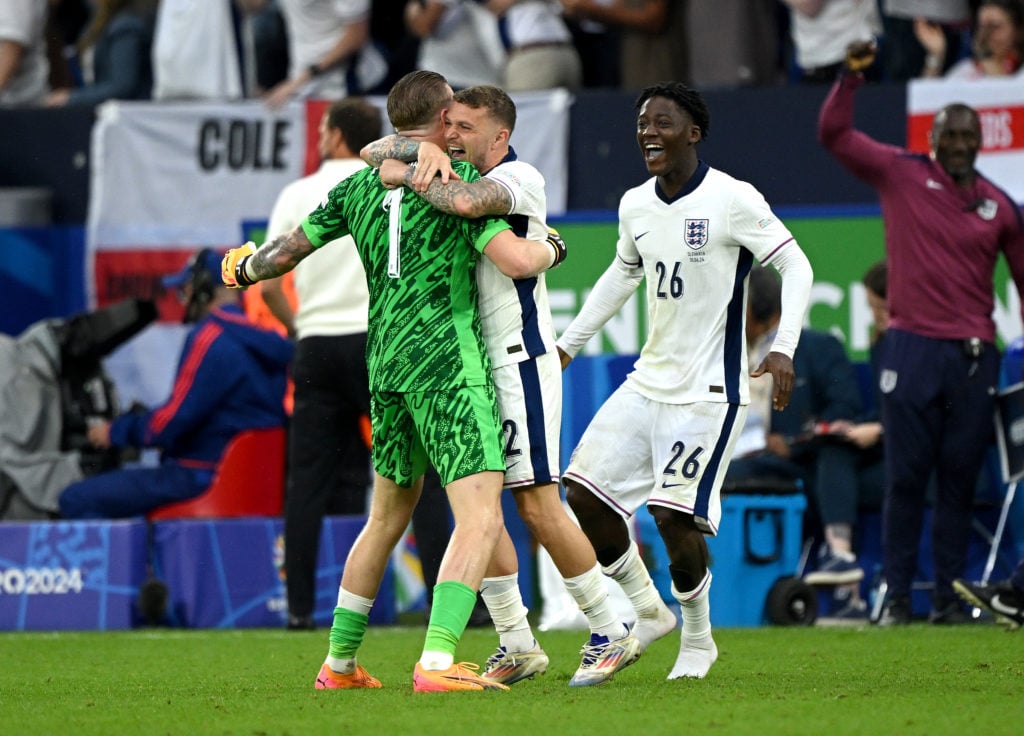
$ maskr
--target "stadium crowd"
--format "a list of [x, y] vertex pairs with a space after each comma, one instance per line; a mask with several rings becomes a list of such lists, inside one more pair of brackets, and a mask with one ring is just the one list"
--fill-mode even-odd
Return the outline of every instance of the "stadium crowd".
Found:
[[881, 49], [869, 73], [872, 78], [898, 81], [949, 74], [963, 78], [1019, 75], [1024, 54], [1024, 11], [1020, 0], [719, 0], [715, 4], [667, 0], [364, 0], [312, 3], [289, 0], [212, 0], [207, 3], [167, 0], [0, 0], [0, 105], [95, 104], [105, 99], [263, 98], [275, 106], [294, 96], [336, 97], [346, 94], [385, 94], [395, 80], [414, 68], [430, 68], [450, 76], [455, 88], [477, 83], [495, 83], [510, 91], [553, 88], [619, 88], [634, 92], [651, 80], [676, 79], [701, 89], [738, 86], [831, 83], [849, 42], [874, 37]]

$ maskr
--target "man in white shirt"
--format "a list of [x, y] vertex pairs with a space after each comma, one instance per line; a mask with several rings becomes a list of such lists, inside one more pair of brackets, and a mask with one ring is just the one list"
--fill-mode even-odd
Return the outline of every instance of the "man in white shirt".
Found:
[[38, 0], [0, 0], [0, 105], [28, 105], [41, 103], [49, 91], [49, 64], [46, 53], [45, 28], [49, 3]]
[[267, 94], [266, 101], [272, 107], [278, 107], [294, 97], [339, 99], [347, 96], [372, 93], [388, 73], [387, 62], [372, 40], [370, 33], [370, 0], [335, 0], [316, 2], [305, 0], [277, 0], [287, 29], [289, 57], [289, 78], [279, 83]]

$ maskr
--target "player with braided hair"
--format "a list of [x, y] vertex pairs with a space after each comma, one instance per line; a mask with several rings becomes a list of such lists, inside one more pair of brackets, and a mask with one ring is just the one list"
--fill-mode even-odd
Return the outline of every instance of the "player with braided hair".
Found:
[[793, 359], [812, 283], [812, 268], [793, 237], [755, 188], [709, 166], [698, 158], [696, 148], [709, 132], [710, 115], [700, 94], [679, 82], [668, 82], [644, 88], [637, 101], [637, 140], [651, 179], [623, 194], [619, 209], [619, 235], [615, 257], [558, 343], [564, 367], [647, 279], [648, 336], [632, 372], [597, 412], [573, 453], [563, 477], [570, 504], [592, 544], [605, 573], [620, 583], [641, 621], [654, 617], [662, 601], [630, 537], [625, 521], [645, 504], [654, 517], [669, 557], [672, 591], [682, 610], [681, 650], [668, 678], [703, 678], [718, 657], [711, 631], [708, 596], [711, 583], [705, 535], [717, 535], [721, 513], [720, 489], [749, 405], [745, 325], [748, 275], [755, 261], [776, 268], [783, 277], [782, 312], [776, 336], [766, 357], [750, 375], [772, 374], [774, 407], [781, 409], [787, 405], [794, 381]]

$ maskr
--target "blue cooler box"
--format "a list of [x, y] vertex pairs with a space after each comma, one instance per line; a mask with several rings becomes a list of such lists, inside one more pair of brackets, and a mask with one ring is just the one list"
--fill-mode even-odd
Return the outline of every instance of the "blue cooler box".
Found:
[[146, 571], [146, 523], [137, 521], [118, 521], [4, 522], [0, 527], [0, 631], [42, 630], [106, 630], [127, 629], [139, 622], [135, 600]]
[[718, 536], [707, 538], [713, 582], [710, 591], [711, 619], [713, 626], [758, 626], [765, 622], [765, 604], [769, 591], [779, 578], [795, 575], [798, 566], [802, 547], [802, 519], [806, 504], [804, 494], [784, 495], [729, 495], [722, 499], [722, 515]]
[[[153, 541], [154, 574], [167, 584], [169, 592], [169, 617], [172, 625], [196, 628], [282, 627], [287, 617], [284, 568], [283, 520], [276, 518], [241, 518], [218, 520], [198, 520], [184, 519], [156, 523]], [[340, 578], [346, 557], [364, 522], [362, 516], [337, 516], [324, 519], [317, 565], [317, 594], [314, 618], [319, 625], [329, 625], [332, 620]], [[396, 617], [392, 568], [389, 564], [370, 618], [372, 624], [394, 623]]]

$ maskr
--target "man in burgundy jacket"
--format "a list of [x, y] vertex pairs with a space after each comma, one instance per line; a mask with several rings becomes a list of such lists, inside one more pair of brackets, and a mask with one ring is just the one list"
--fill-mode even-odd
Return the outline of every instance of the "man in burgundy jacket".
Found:
[[854, 92], [864, 81], [858, 70], [868, 66], [877, 52], [872, 42], [860, 42], [850, 45], [844, 68], [821, 109], [818, 140], [853, 174], [875, 188], [881, 201], [889, 272], [888, 305], [892, 316], [879, 371], [887, 475], [883, 519], [884, 574], [890, 595], [881, 624], [907, 624], [911, 617], [910, 597], [930, 475], [934, 472], [937, 482], [932, 535], [935, 575], [931, 623], [959, 623], [968, 620], [951, 585], [965, 571], [974, 491], [987, 447], [992, 440], [994, 401], [1000, 358], [995, 343], [993, 275], [999, 253], [1005, 256], [1018, 291], [1024, 293], [1024, 227], [1020, 210], [1012, 199], [973, 167], [983, 140], [978, 112], [963, 104], [950, 104], [934, 115], [929, 156], [879, 142], [853, 127]]

